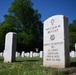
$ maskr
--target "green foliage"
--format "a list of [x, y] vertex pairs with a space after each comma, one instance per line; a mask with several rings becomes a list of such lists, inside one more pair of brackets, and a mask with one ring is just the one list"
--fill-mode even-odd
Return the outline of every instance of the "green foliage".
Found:
[[38, 20], [42, 17], [41, 16], [38, 12], [38, 11], [33, 9], [32, 6], [33, 5], [31, 1], [29, 0], [16, 0], [11, 4], [13, 5], [9, 8], [8, 12], [10, 12], [10, 15], [14, 15], [21, 24], [22, 29], [26, 31], [27, 28], [32, 28], [30, 29], [34, 28], [32, 27], [37, 28], [37, 26], [40, 22], [40, 20]]
[[69, 25], [69, 33], [70, 45], [71, 49], [75, 49], [74, 48], [76, 41], [76, 20], [75, 20], [70, 24]]
[[34, 35], [30, 33], [30, 30], [29, 33], [27, 33], [23, 31], [23, 32], [18, 33], [18, 41], [23, 44], [28, 45], [33, 43], [35, 39], [35, 36]]
[[12, 32], [16, 31], [15, 30], [12, 26], [13, 25], [7, 24], [5, 24], [1, 26], [0, 29], [1, 34], [5, 35], [7, 33], [11, 31]]
[[36, 45], [41, 42], [42, 42], [42, 38], [43, 28], [42, 24], [43, 25], [40, 19], [41, 17], [41, 16], [38, 12], [38, 10], [33, 9], [33, 2], [32, 4], [31, 0], [14, 0], [14, 2], [12, 2], [12, 6], [8, 9], [8, 13], [9, 11], [8, 15], [6, 15], [8, 14], [4, 15], [5, 20], [2, 22], [0, 29], [1, 32], [0, 33], [1, 34], [0, 38], [2, 38], [3, 40], [5, 33], [6, 35], [6, 33], [11, 31], [12, 32], [17, 32], [18, 36], [17, 34], [18, 40], [18, 47], [20, 45], [24, 45], [24, 47], [28, 46], [29, 47], [30, 46], [34, 48], [37, 46], [33, 46], [33, 44], [37, 44]]

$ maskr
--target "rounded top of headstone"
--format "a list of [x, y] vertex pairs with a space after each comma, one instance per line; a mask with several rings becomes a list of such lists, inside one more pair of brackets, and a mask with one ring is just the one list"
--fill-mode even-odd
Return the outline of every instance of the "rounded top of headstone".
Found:
[[8, 32], [6, 35], [7, 36], [16, 34], [15, 35], [18, 33], [12, 32]]
[[9, 32], [5, 35], [10, 34], [18, 34], [14, 32]]
[[[64, 17], [68, 18], [66, 16], [62, 15], [55, 15], [50, 17], [43, 22], [45, 22], [51, 19], [51, 23], [53, 24], [55, 18], [60, 18]], [[53, 20], [53, 18], [54, 18], [54, 19]]]

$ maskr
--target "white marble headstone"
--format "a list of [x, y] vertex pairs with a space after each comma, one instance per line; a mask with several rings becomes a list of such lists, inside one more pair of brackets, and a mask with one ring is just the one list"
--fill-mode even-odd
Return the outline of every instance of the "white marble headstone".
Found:
[[34, 52], [30, 51], [30, 57], [33, 57], [33, 53]]
[[75, 51], [71, 51], [71, 57], [75, 57]]
[[40, 58], [43, 58], [43, 51], [40, 51]]
[[69, 67], [70, 60], [69, 59], [69, 42], [68, 38], [69, 40], [68, 35], [68, 21], [67, 17], [66, 17], [63, 15], [56, 15], [54, 16], [53, 16], [44, 21], [44, 29], [43, 44], [44, 55], [43, 60], [43, 65], [48, 67], [61, 68]]
[[36, 53], [34, 51], [33, 53], [33, 57], [36, 57]]
[[28, 51], [26, 54], [26, 57], [29, 57], [30, 55], [30, 53]]
[[6, 34], [5, 40], [5, 44], [4, 57], [4, 62], [11, 62], [15, 61], [15, 57], [16, 47], [16, 36], [17, 34], [13, 32], [10, 32]]
[[16, 52], [15, 56], [18, 57], [18, 52]]
[[20, 55], [20, 53], [18, 52], [16, 52], [16, 57], [19, 57]]
[[24, 57], [25, 56], [25, 52], [23, 51], [22, 50], [21, 56]]

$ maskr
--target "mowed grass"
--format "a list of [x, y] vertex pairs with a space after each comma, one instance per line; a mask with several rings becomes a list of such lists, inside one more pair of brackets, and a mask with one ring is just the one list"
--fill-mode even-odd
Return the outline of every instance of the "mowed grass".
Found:
[[16, 58], [16, 62], [9, 63], [5, 63], [4, 64], [3, 59], [4, 58], [0, 57], [0, 75], [68, 75], [74, 73], [76, 73], [76, 58], [71, 58], [70, 67], [71, 68], [59, 69], [48, 67], [44, 67], [43, 64], [43, 60], [42, 59], [37, 57], [35, 58], [30, 58], [26, 57], [22, 58], [23, 57], [18, 57]]

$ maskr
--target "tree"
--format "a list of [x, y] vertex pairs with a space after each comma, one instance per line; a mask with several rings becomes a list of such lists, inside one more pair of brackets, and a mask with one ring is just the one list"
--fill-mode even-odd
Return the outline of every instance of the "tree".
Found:
[[73, 51], [75, 46], [76, 40], [76, 20], [72, 20], [74, 21], [70, 24], [69, 25], [69, 35], [70, 45], [71, 51], [73, 48]]
[[0, 25], [1, 27], [1, 23], [0, 21]]
[[4, 25], [9, 24], [11, 28], [13, 28], [16, 33], [17, 31], [18, 37], [18, 45], [21, 45], [22, 44], [26, 46], [24, 47], [28, 46], [33, 47], [34, 44], [34, 47], [37, 47], [37, 44], [35, 43], [40, 43], [42, 40], [42, 30], [43, 32], [42, 28], [43, 29], [42, 25], [43, 25], [40, 19], [41, 17], [41, 16], [38, 12], [38, 10], [33, 9], [33, 2], [32, 4], [31, 0], [14, 0], [14, 2], [12, 2], [12, 6], [8, 9], [9, 14], [4, 16], [5, 19], [2, 25]]
[[[11, 4], [13, 5], [9, 8], [8, 13], [9, 11], [10, 15], [14, 15], [16, 18], [21, 24], [20, 24], [22, 29], [26, 31], [26, 30], [30, 28], [30, 29], [37, 28], [37, 24], [38, 25], [42, 22], [39, 20], [41, 17], [41, 15], [37, 12], [39, 11], [35, 10], [32, 8], [33, 4], [33, 2], [32, 4], [30, 0], [16, 0]], [[36, 31], [35, 30], [35, 32], [36, 32]]]

